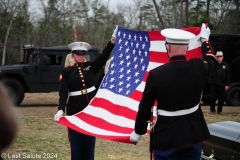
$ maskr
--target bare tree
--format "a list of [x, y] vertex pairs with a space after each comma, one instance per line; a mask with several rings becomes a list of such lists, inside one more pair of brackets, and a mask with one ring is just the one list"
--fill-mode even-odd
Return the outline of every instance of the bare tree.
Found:
[[183, 4], [183, 0], [181, 0], [181, 1], [180, 5], [181, 3], [180, 8], [180, 19], [179, 23], [180, 27], [183, 27], [183, 20], [184, 22], [183, 15], [184, 11]]
[[189, 13], [188, 15], [189, 9], [189, 1], [187, 0], [185, 0], [185, 25], [188, 25], [189, 23]]
[[9, 42], [9, 37], [11, 33], [11, 29], [13, 28], [14, 24], [14, 20], [18, 13], [19, 9], [22, 6], [21, 1], [11, 0], [2, 0], [0, 4], [0, 8], [1, 12], [6, 16], [0, 18], [4, 18], [4, 23], [0, 24], [4, 26], [5, 31], [5, 35], [3, 40], [1, 40], [0, 44], [3, 48], [2, 65], [6, 64], [5, 63], [6, 52], [7, 46], [8, 40]]
[[166, 28], [165, 27], [165, 25], [161, 15], [159, 11], [159, 8], [156, 2], [156, 0], [153, 0], [154, 5], [158, 16], [160, 23], [161, 21], [162, 29]]
[[76, 13], [75, 7], [73, 7], [77, 5], [76, 4], [75, 2], [74, 4], [72, 0], [68, 0], [68, 2], [67, 3], [70, 10], [70, 17], [72, 22], [72, 26], [74, 37], [74, 41], [77, 41], [77, 37], [78, 39], [77, 34], [77, 29], [76, 31], [77, 23], [76, 25], [77, 21], [77, 16], [73, 14]]
[[211, 0], [207, 0], [207, 6], [206, 15], [208, 19], [209, 17], [209, 11], [210, 13], [209, 9], [210, 11], [210, 6]]

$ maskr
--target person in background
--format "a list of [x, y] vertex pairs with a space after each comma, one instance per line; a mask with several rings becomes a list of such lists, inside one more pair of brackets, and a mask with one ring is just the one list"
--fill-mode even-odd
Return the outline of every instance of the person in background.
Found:
[[58, 61], [56, 64], [57, 65], [61, 65], [62, 63], [62, 56], [59, 56], [57, 57]]
[[149, 72], [141, 101], [140, 101], [134, 129], [130, 137], [131, 142], [137, 142], [141, 139], [141, 135], [145, 135], [147, 131], [148, 121], [151, 116], [151, 108], [157, 100], [157, 119], [152, 129], [150, 144], [152, 149], [152, 155], [155, 160], [160, 160], [164, 159], [173, 160], [197, 160], [201, 159], [202, 143], [210, 138], [210, 134], [201, 109], [199, 105], [204, 85], [208, 78], [208, 67], [211, 68], [212, 64], [215, 64], [216, 62], [213, 52], [209, 47], [208, 39], [210, 34], [210, 29], [204, 24], [202, 24], [200, 36], [202, 44], [202, 57], [205, 57], [205, 61], [199, 58], [195, 58], [188, 61], [186, 58], [186, 53], [188, 49], [189, 40], [194, 38], [195, 35], [186, 31], [178, 29], [165, 29], [160, 32], [166, 39], [166, 48], [169, 58], [169, 62], [154, 69]]
[[229, 67], [227, 63], [222, 60], [224, 59], [223, 52], [218, 50], [215, 56], [218, 62], [218, 63], [212, 73], [208, 81], [210, 89], [209, 88], [210, 96], [210, 110], [212, 115], [214, 115], [216, 113], [215, 106], [216, 99], [218, 99], [218, 103], [217, 114], [222, 114], [222, 109], [224, 104], [225, 94], [225, 90], [226, 92], [229, 88], [230, 78], [230, 71]]
[[[7, 93], [8, 93], [3, 84], [1, 82], [0, 85], [0, 153], [10, 145], [13, 141], [17, 134], [18, 128], [18, 116], [14, 106], [13, 105]], [[0, 158], [1, 160], [1, 155]]]
[[[96, 90], [94, 86], [94, 76], [105, 64], [111, 52], [114, 47], [116, 34], [116, 28], [111, 38], [101, 54], [97, 59], [92, 62], [86, 62], [86, 55], [91, 46], [85, 42], [76, 42], [72, 43], [68, 46], [71, 51], [72, 55], [72, 59], [74, 60], [74, 64], [64, 68], [61, 73], [59, 78], [60, 82], [59, 99], [58, 111], [55, 115], [53, 120], [58, 121], [65, 111], [66, 108], [66, 115], [73, 115], [81, 111], [86, 107], [87, 107], [92, 98], [94, 97]], [[95, 144], [96, 138], [91, 136], [80, 133], [72, 129], [68, 128], [69, 133], [69, 137], [71, 149], [71, 160], [94, 160], [94, 154]]]

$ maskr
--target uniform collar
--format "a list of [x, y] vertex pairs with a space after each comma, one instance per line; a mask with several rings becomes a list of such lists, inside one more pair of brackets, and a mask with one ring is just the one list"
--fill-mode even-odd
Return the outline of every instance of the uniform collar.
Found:
[[186, 57], [183, 55], [175, 55], [177, 56], [172, 56], [169, 61], [171, 62], [172, 61], [186, 61]]

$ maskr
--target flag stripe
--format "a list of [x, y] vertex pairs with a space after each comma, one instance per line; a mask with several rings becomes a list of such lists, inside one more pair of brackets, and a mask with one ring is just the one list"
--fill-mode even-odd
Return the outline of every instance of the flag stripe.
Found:
[[161, 52], [151, 51], [150, 53], [150, 57], [149, 61], [152, 62], [161, 63], [159, 64], [155, 67], [155, 68], [162, 64], [164, 64], [168, 62], [169, 60], [168, 56], [166, 52]]
[[87, 135], [94, 136], [100, 138], [106, 139], [118, 142], [128, 143], [137, 144], [132, 142], [131, 142], [129, 138], [130, 134], [119, 134], [117, 135], [111, 132], [111, 134], [110, 135], [97, 133], [93, 132], [92, 130], [88, 132], [87, 131], [82, 129], [84, 127], [82, 126], [80, 127], [75, 125], [76, 122], [77, 122], [79, 121], [70, 120], [69, 121], [68, 116], [64, 116], [66, 117], [62, 117], [58, 123], [68, 127], [76, 131]]
[[[112, 92], [106, 89], [101, 89], [99, 90], [98, 91], [95, 97], [95, 98], [99, 98], [106, 99], [105, 97], [105, 95], [109, 95], [108, 99], [107, 100], [114, 104], [115, 105], [119, 105], [120, 103], [122, 107], [123, 106], [135, 111], [137, 111], [136, 105], [137, 107], [139, 102], [135, 100], [124, 96], [118, 95], [118, 97], [114, 96], [114, 94], [112, 94]], [[103, 107], [101, 103], [97, 105], [99, 106], [97, 107]], [[91, 101], [92, 102], [94, 99]]]
[[[94, 132], [91, 132], [96, 134], [96, 133], [100, 135], [104, 135], [106, 136], [110, 135], [119, 136], [126, 136], [130, 134], [128, 133], [129, 134], [124, 134], [120, 132], [115, 132], [107, 130], [105, 130], [101, 128], [94, 126], [91, 125], [87, 123], [78, 117], [76, 116], [67, 116], [64, 118], [66, 118], [68, 122], [69, 122], [75, 126], [79, 128], [80, 128], [86, 132], [92, 131]], [[133, 127], [132, 125], [131, 127]]]
[[[134, 127], [134, 119], [132, 119], [131, 123], [127, 125], [124, 125], [127, 122], [129, 122], [129, 120], [119, 121], [115, 124], [112, 122], [107, 121], [103, 119], [101, 118], [103, 117], [97, 117], [91, 114], [87, 114], [87, 113], [82, 112], [76, 117], [80, 117], [82, 121], [87, 121], [89, 125], [93, 126], [97, 126], [99, 128], [104, 129], [102, 130], [113, 131], [111, 132], [117, 131], [123, 134], [129, 134], [132, 130], [133, 125]], [[136, 111], [133, 116], [131, 117], [135, 117], [136, 115]], [[93, 110], [96, 108], [94, 107], [93, 106], [91, 110]], [[119, 124], [120, 122], [120, 125], [123, 124], [123, 126], [119, 126]], [[109, 124], [110, 123], [112, 124]]]
[[[121, 105], [116, 104], [114, 105], [112, 102], [105, 99], [100, 98], [96, 97], [92, 100], [91, 106], [98, 106], [99, 103], [104, 104], [101, 107], [101, 109], [104, 109], [111, 113], [115, 115], [120, 115], [129, 119], [135, 119], [133, 118], [136, 114], [136, 111]], [[114, 106], [115, 107], [108, 107], [110, 106]]]
[[164, 37], [160, 34], [160, 30], [158, 31], [151, 31], [148, 33], [149, 37], [150, 40], [153, 41], [160, 41], [158, 40], [162, 41], [165, 41], [165, 37]]

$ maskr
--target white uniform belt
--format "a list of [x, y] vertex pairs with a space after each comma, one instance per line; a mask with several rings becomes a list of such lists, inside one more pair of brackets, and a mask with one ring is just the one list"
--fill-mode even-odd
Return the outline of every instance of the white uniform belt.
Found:
[[72, 96], [76, 96], [86, 94], [91, 92], [95, 90], [96, 88], [93, 86], [87, 89], [84, 89], [79, 91], [69, 92], [69, 95]]
[[176, 111], [167, 111], [159, 109], [157, 109], [157, 114], [163, 116], [177, 116], [186, 115], [194, 112], [198, 109], [199, 105], [198, 103], [197, 105], [189, 109], [185, 109]]

